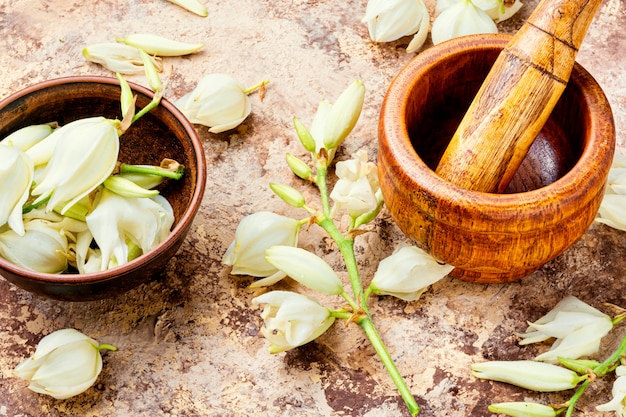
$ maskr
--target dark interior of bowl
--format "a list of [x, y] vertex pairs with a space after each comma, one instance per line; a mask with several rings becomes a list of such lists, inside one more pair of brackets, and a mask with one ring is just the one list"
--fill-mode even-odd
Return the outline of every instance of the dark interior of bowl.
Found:
[[[0, 138], [22, 127], [34, 124], [56, 122], [61, 126], [75, 120], [88, 117], [99, 116], [114, 119], [121, 119], [120, 100], [120, 88], [112, 78], [111, 84], [82, 81], [52, 85], [27, 94], [0, 110]], [[168, 180], [159, 192], [168, 199], [174, 211], [176, 225], [190, 204], [196, 180], [195, 157], [191, 143], [185, 143], [177, 138], [183, 138], [186, 134], [182, 125], [173, 115], [162, 107], [158, 107], [135, 122], [120, 138], [120, 161], [129, 164], [159, 165], [163, 158], [172, 158], [187, 167], [183, 179], [178, 181]], [[137, 96], [137, 108], [140, 109], [149, 103], [151, 98], [135, 89]]]
[[[431, 169], [435, 169], [449, 142], [500, 52], [499, 48], [484, 48], [480, 52], [469, 50], [436, 62], [426, 78], [415, 85], [408, 102], [406, 118], [408, 131], [413, 146], [418, 155]], [[526, 192], [543, 187], [554, 182], [569, 172], [579, 159], [584, 147], [583, 134], [587, 120], [581, 116], [584, 104], [580, 88], [573, 77], [523, 162], [504, 193]]]

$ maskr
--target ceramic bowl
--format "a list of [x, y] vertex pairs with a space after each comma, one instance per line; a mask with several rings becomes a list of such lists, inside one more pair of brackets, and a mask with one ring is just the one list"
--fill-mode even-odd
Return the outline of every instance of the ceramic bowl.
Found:
[[528, 275], [563, 252], [582, 236], [594, 219], [602, 199], [615, 145], [615, 132], [611, 109], [602, 89], [585, 69], [576, 63], [567, 87], [504, 194], [469, 191], [444, 180], [433, 172], [451, 137], [497, 57], [510, 38], [505, 35], [476, 35], [451, 40], [422, 52], [401, 70], [390, 86], [382, 106], [379, 123], [379, 177], [386, 205], [401, 230], [440, 261], [456, 266], [451, 275], [465, 280], [483, 283], [495, 283], [516, 280]]
[[[38, 295], [60, 300], [83, 301], [107, 298], [123, 293], [160, 274], [167, 263], [183, 242], [201, 203], [205, 187], [206, 175], [205, 159], [202, 145], [193, 126], [173, 104], [164, 99], [159, 106], [133, 124], [120, 138], [120, 160], [136, 164], [158, 165], [163, 157], [175, 159], [186, 167], [182, 180], [168, 182], [161, 194], [168, 199], [173, 208], [175, 219], [171, 234], [154, 249], [126, 264], [103, 272], [84, 274], [45, 274], [22, 268], [0, 258], [0, 275], [16, 285]], [[4, 137], [17, 129], [30, 125], [55, 121], [62, 125], [77, 119], [95, 116], [102, 116], [115, 119], [120, 117], [119, 103], [120, 87], [116, 79], [105, 77], [77, 76], [44, 81], [13, 94], [0, 102], [0, 137]], [[152, 92], [142, 86], [129, 83], [137, 98], [136, 108], [142, 108], [151, 101]]]

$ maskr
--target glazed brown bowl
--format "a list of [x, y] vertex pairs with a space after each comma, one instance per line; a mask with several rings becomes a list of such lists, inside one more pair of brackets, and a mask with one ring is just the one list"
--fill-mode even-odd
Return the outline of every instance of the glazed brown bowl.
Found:
[[[37, 272], [17, 266], [0, 257], [0, 275], [14, 284], [35, 294], [59, 300], [83, 301], [107, 298], [123, 293], [160, 274], [169, 260], [182, 244], [199, 208], [205, 188], [206, 168], [202, 145], [193, 126], [173, 104], [164, 99], [159, 106], [138, 120], [120, 138], [120, 160], [125, 163], [158, 165], [165, 156], [176, 160], [185, 166], [185, 175], [179, 181], [168, 181], [160, 193], [172, 204], [175, 220], [170, 235], [155, 248], [126, 264], [101, 272], [85, 274], [50, 274]], [[120, 88], [117, 79], [105, 77], [77, 76], [51, 80], [39, 83], [11, 95], [0, 102], [0, 138], [22, 127], [41, 123], [58, 122], [61, 126], [77, 119], [96, 116], [102, 116], [113, 119], [120, 118]], [[136, 105], [139, 110], [152, 100], [152, 92], [141, 86], [129, 82], [137, 99]]]
[[451, 275], [469, 281], [487, 283], [507, 282], [525, 277], [563, 252], [584, 234], [593, 220], [601, 202], [615, 147], [615, 133], [612, 112], [602, 89], [585, 69], [576, 64], [567, 87], [504, 194], [485, 193], [467, 190], [444, 180], [435, 173], [436, 166], [459, 123], [499, 54], [510, 38], [506, 35], [475, 35], [444, 42], [421, 53], [402, 69], [390, 86], [382, 106], [379, 124], [379, 147], [378, 160], [380, 183], [387, 207], [401, 230], [440, 261], [456, 266]]

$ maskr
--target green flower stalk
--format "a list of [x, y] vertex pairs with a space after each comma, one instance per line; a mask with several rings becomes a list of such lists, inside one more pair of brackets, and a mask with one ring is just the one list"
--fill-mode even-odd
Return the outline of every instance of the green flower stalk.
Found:
[[[417, 288], [410, 288], [410, 296], [398, 289], [403, 284], [379, 278], [379, 284], [364, 291], [354, 249], [354, 238], [363, 231], [356, 229], [374, 219], [384, 203], [379, 187], [376, 165], [367, 161], [366, 151], [357, 152], [351, 160], [339, 162], [335, 170], [339, 179], [332, 193], [328, 188], [327, 180], [329, 168], [337, 149], [356, 124], [363, 103], [364, 87], [360, 81], [354, 81], [341, 95], [335, 104], [322, 100], [309, 131], [296, 117], [293, 121], [297, 136], [314, 161], [310, 165], [288, 153], [287, 164], [293, 173], [318, 188], [320, 200], [317, 207], [308, 204], [303, 194], [288, 185], [271, 183], [270, 187], [274, 193], [291, 206], [306, 210], [310, 217], [297, 221], [263, 212], [246, 216], [237, 228], [235, 239], [224, 256], [224, 263], [233, 266], [232, 274], [244, 274], [269, 277], [253, 283], [251, 287], [270, 285], [288, 276], [307, 288], [326, 295], [337, 295], [348, 305], [340, 309], [333, 310], [306, 296], [291, 292], [272, 291], [255, 298], [252, 303], [265, 305], [261, 316], [265, 323], [260, 333], [270, 341], [270, 353], [277, 353], [308, 343], [323, 334], [336, 319], [344, 319], [357, 324], [367, 336], [398, 390], [412, 416], [418, 415], [420, 408], [392, 358], [374, 324], [368, 305], [368, 299], [371, 294], [399, 294], [408, 299], [416, 299], [426, 287], [447, 274], [451, 268], [439, 265], [426, 254], [411, 258], [402, 264], [416, 275], [421, 267], [427, 276]], [[297, 247], [297, 239], [288, 238], [297, 234], [293, 227], [300, 228], [305, 225], [317, 224], [333, 239], [342, 255], [345, 264], [351, 291], [346, 291], [338, 274], [319, 256]], [[344, 232], [338, 228], [343, 215], [350, 217], [349, 227]], [[252, 221], [254, 216], [259, 216], [263, 221]], [[384, 268], [393, 273], [394, 269]]]

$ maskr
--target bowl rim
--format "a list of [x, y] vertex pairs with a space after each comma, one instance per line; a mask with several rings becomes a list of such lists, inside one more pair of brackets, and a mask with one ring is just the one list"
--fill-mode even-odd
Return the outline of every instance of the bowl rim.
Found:
[[[160, 254], [175, 245], [191, 224], [201, 204], [206, 185], [206, 161], [202, 143], [195, 128], [183, 113], [170, 101], [163, 96], [159, 105], [166, 109], [179, 121], [190, 138], [193, 150], [197, 160], [197, 169], [194, 190], [190, 203], [168, 236], [154, 248], [148, 252], [122, 265], [103, 271], [84, 274], [55, 274], [39, 272], [18, 266], [1, 257], [0, 258], [0, 269], [33, 281], [55, 285], [92, 284], [105, 282], [121, 276], [130, 274], [148, 264]], [[41, 90], [66, 84], [89, 83], [119, 86], [119, 81], [114, 77], [91, 75], [78, 75], [61, 77], [42, 81], [28, 86], [11, 94], [0, 101], [0, 110], [16, 100]], [[155, 95], [153, 91], [135, 82], [127, 81], [132, 91], [142, 94], [151, 99]]]
[[[444, 56], [451, 60], [457, 54], [467, 53], [468, 49], [480, 50], [504, 47], [512, 35], [507, 34], [482, 34], [455, 38], [423, 51], [409, 62], [398, 74], [391, 83], [381, 109], [379, 130], [384, 133], [384, 142], [387, 146], [388, 156], [395, 158], [395, 164], [404, 171], [407, 179], [433, 195], [445, 194], [447, 201], [454, 201], [456, 206], [472, 205], [478, 203], [489, 212], [499, 211], [503, 214], [512, 210], [512, 203], [532, 205], [545, 200], [547, 194], [552, 196], [553, 201], [576, 194], [580, 182], [599, 181], [602, 176], [589, 169], [590, 164], [596, 165], [598, 161], [613, 156], [615, 131], [611, 109], [607, 98], [596, 81], [580, 64], [576, 63], [569, 82], [579, 82], [583, 79], [598, 88], [582, 91], [584, 100], [599, 104], [603, 110], [590, 119], [590, 136], [594, 139], [583, 147], [580, 158], [568, 172], [551, 184], [537, 189], [521, 193], [499, 194], [469, 190], [449, 182], [438, 176], [419, 156], [411, 144], [404, 117], [406, 113], [409, 93], [416, 83], [420, 75], [425, 73], [428, 66]], [[603, 136], [595, 132], [611, 131], [612, 135]], [[389, 126], [400, 120], [401, 129]], [[419, 181], [420, 178], [428, 178], [428, 181]]]

